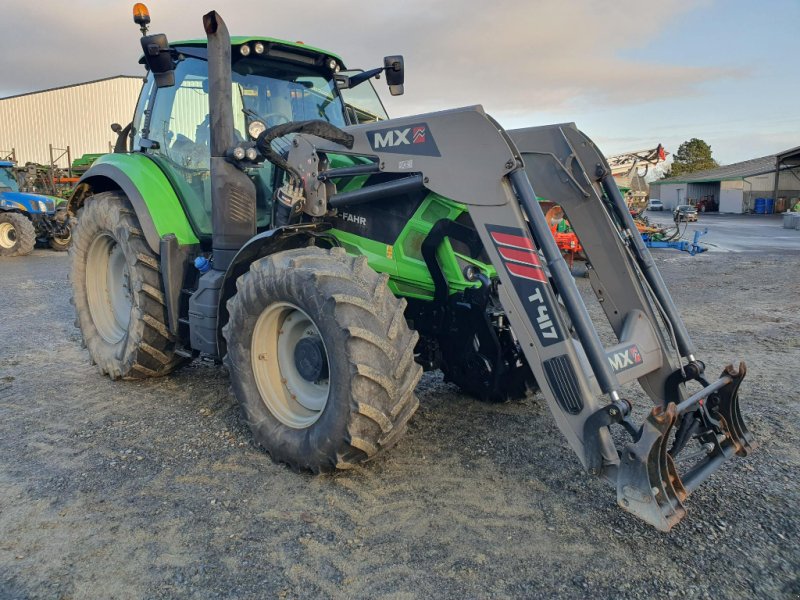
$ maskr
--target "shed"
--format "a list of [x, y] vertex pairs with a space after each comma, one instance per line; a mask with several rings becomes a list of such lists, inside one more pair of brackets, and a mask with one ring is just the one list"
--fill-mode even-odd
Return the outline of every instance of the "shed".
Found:
[[131, 120], [142, 84], [142, 77], [120, 75], [92, 81], [0, 98], [0, 158], [9, 157], [14, 150], [14, 158], [18, 164], [33, 162], [41, 164], [50, 164], [51, 160], [59, 167], [66, 168], [68, 164], [65, 150], [69, 147], [72, 160], [84, 154], [109, 152], [109, 147], [117, 140], [109, 125], [116, 122], [124, 126]]
[[718, 211], [724, 213], [743, 213], [757, 211], [757, 199], [771, 200], [767, 205], [775, 212], [783, 212], [793, 205], [800, 196], [800, 146], [774, 155], [770, 155], [681, 176], [655, 181], [650, 184], [650, 198], [661, 200], [670, 211], [680, 204], [694, 204], [707, 211]]

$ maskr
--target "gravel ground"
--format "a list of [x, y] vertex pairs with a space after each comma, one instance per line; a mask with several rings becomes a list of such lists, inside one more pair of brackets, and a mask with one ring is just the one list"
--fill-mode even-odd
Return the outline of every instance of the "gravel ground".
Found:
[[410, 598], [571, 597], [800, 598], [798, 403], [797, 369], [800, 357], [800, 253], [709, 253], [695, 257], [665, 251], [655, 256], [713, 375], [728, 361], [744, 358], [750, 367], [742, 392], [745, 413], [761, 447], [750, 457], [728, 463], [689, 499], [689, 515], [668, 535], [657, 532], [615, 507], [614, 490], [583, 472], [539, 397], [503, 405], [484, 405], [465, 398], [434, 374], [425, 375], [418, 389], [421, 405], [403, 441], [387, 455], [353, 471], [318, 477], [293, 473], [253, 447], [221, 368], [200, 361], [167, 378], [136, 383], [108, 381], [89, 364], [68, 302], [67, 258], [44, 250], [25, 258], [0, 259], [0, 580], [1, 598]]

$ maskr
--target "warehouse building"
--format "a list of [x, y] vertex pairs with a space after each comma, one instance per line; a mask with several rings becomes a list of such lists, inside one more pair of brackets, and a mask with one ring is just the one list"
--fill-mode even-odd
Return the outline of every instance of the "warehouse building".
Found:
[[7, 158], [13, 150], [16, 162], [21, 165], [30, 162], [49, 165], [52, 159], [57, 166], [64, 168], [68, 167], [67, 148], [72, 159], [91, 153], [106, 153], [115, 142], [117, 137], [110, 127], [113, 122], [125, 126], [131, 120], [142, 84], [142, 77], [120, 75], [73, 85], [43, 90], [4, 98], [0, 98], [0, 158]]
[[800, 146], [781, 153], [672, 178], [651, 182], [649, 195], [651, 199], [660, 199], [668, 211], [682, 204], [692, 204], [705, 211], [727, 213], [777, 213], [787, 211], [800, 200]]

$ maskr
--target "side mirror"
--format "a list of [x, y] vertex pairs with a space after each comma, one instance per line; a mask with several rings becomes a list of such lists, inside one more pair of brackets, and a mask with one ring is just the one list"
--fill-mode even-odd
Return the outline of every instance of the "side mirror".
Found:
[[402, 55], [396, 55], [394, 56], [386, 56], [384, 59], [384, 66], [386, 79], [391, 95], [396, 96], [404, 94], [404, 60]]
[[144, 60], [150, 71], [154, 74], [157, 88], [174, 86], [175, 82], [174, 73], [175, 65], [166, 35], [162, 34], [154, 34], [142, 36], [141, 41], [141, 45], [144, 52]]

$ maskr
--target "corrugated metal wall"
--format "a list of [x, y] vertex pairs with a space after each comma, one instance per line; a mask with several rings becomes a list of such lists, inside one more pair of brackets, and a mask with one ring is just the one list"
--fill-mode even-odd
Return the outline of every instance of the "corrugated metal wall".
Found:
[[[109, 144], [116, 142], [116, 135], [110, 129], [110, 124], [116, 122], [124, 126], [131, 120], [142, 83], [141, 77], [120, 77], [9, 98], [0, 99], [0, 150], [15, 149], [18, 163], [33, 162], [45, 164], [50, 162], [49, 145], [59, 148], [70, 147], [73, 159], [85, 153], [109, 152]], [[58, 165], [66, 168], [66, 157]]]

